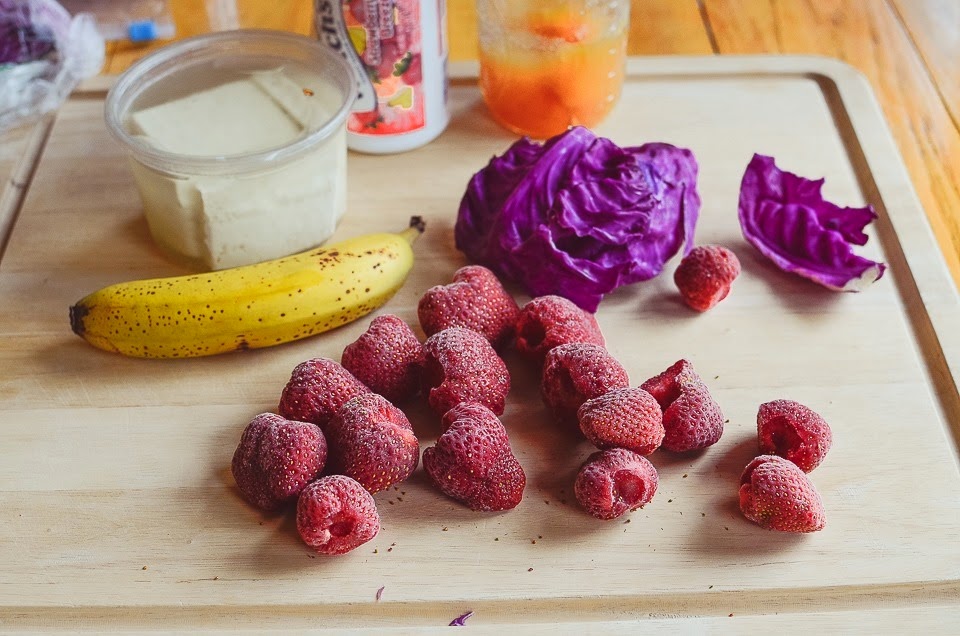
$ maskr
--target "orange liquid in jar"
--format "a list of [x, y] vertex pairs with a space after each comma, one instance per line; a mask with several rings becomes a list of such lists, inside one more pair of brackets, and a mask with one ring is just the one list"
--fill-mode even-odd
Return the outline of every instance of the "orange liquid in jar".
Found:
[[531, 14], [515, 24], [507, 25], [502, 38], [488, 46], [481, 47], [480, 87], [491, 114], [502, 125], [518, 133], [544, 139], [560, 133], [574, 125], [594, 126], [603, 120], [617, 101], [622, 86], [626, 53], [626, 22], [616, 28], [592, 22], [586, 16], [554, 11]]

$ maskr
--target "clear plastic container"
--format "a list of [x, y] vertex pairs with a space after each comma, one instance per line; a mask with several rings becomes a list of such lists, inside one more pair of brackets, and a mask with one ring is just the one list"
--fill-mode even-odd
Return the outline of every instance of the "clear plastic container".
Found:
[[346, 119], [354, 98], [352, 71], [344, 60], [314, 39], [277, 31], [243, 30], [202, 35], [166, 46], [130, 67], [119, 79], [107, 97], [105, 116], [109, 132], [126, 147], [152, 236], [162, 249], [193, 268], [217, 269], [253, 263], [301, 251], [324, 242], [332, 234], [346, 207]]

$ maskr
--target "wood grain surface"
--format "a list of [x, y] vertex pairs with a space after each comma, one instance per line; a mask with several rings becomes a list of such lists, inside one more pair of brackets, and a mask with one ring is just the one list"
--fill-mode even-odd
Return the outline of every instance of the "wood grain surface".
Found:
[[[852, 65], [865, 74], [878, 94], [884, 111], [955, 281], [960, 282], [960, 128], [945, 107], [937, 87], [894, 10], [884, 1], [849, 2], [842, 0], [820, 0], [816, 2], [735, 0], [704, 0], [705, 14], [717, 43], [717, 52], [724, 54], [777, 53], [813, 53], [838, 58]], [[960, 22], [944, 23], [951, 12], [942, 12], [935, 3], [915, 3], [914, 12], [927, 12], [929, 26], [956, 35], [960, 30]], [[953, 57], [953, 79], [960, 67]], [[915, 20], [915, 28], [920, 29], [920, 20]]]
[[956, 126], [960, 126], [960, 3], [953, 0], [892, 0], [892, 4], [900, 20], [904, 23], [913, 43], [918, 50]]
[[0, 258], [2, 258], [8, 237], [18, 214], [23, 198], [30, 183], [37, 160], [46, 140], [53, 117], [48, 116], [39, 121], [25, 124], [16, 128], [0, 133]]
[[[474, 513], [436, 493], [419, 470], [407, 483], [376, 496], [384, 527], [377, 539], [341, 559], [316, 558], [299, 541], [288, 516], [263, 516], [240, 499], [227, 468], [242, 428], [254, 414], [273, 409], [292, 367], [311, 356], [334, 357], [364, 330], [367, 320], [291, 345], [203, 359], [168, 361], [130, 359], [93, 349], [68, 331], [66, 307], [93, 289], [119, 280], [181, 273], [152, 245], [125, 158], [104, 129], [101, 94], [70, 100], [57, 118], [0, 264], [0, 325], [0, 446], [6, 450], [0, 469], [0, 625], [3, 629], [186, 630], [360, 628], [403, 631], [443, 625], [467, 610], [477, 612], [469, 624], [535, 632], [558, 622], [601, 627], [699, 630], [725, 626], [747, 633], [794, 624], [772, 614], [811, 615], [811, 624], [915, 628], [917, 619], [954, 632], [958, 630], [960, 491], [955, 436], [960, 435], [960, 335], [960, 303], [873, 95], [859, 76], [829, 59], [676, 57], [633, 61], [622, 101], [598, 131], [627, 146], [658, 138], [694, 149], [700, 164], [699, 188], [704, 202], [697, 240], [727, 244], [740, 256], [744, 271], [729, 298], [708, 314], [695, 315], [679, 302], [669, 275], [610, 294], [597, 314], [610, 348], [637, 384], [683, 356], [693, 360], [729, 419], [722, 442], [697, 456], [652, 455], [662, 480], [654, 502], [627, 518], [604, 524], [580, 512], [571, 496], [572, 477], [592, 447], [557, 430], [538, 396], [538, 374], [508, 353], [514, 384], [503, 419], [529, 479], [525, 499], [514, 512], [491, 515]], [[350, 206], [336, 237], [403, 226], [411, 212], [426, 216], [429, 230], [416, 245], [417, 262], [405, 288], [383, 309], [416, 324], [416, 302], [425, 288], [446, 281], [465, 260], [453, 247], [453, 214], [469, 176], [514, 139], [488, 118], [473, 79], [453, 82], [451, 127], [436, 141], [411, 153], [383, 157], [350, 155]], [[805, 175], [826, 177], [826, 195], [848, 206], [870, 203], [883, 213], [863, 253], [889, 263], [888, 275], [863, 294], [836, 294], [777, 270], [743, 241], [735, 214], [740, 177], [753, 151], [775, 155], [783, 166]], [[780, 396], [798, 400], [819, 410], [835, 428], [835, 447], [811, 477], [824, 498], [829, 524], [820, 534], [797, 536], [762, 531], [737, 511], [736, 492], [740, 470], [756, 453], [757, 404]], [[438, 423], [419, 402], [407, 408], [423, 446], [437, 437]]]
[[[827, 0], [815, 2], [804, 0], [631, 0], [630, 55], [683, 54], [798, 53], [834, 56], [862, 70], [874, 87], [956, 284], [960, 285], [960, 67], [960, 3], [955, 0]], [[251, 0], [200, 3], [192, 0], [170, 0], [169, 4], [180, 38], [228, 26], [278, 28], [306, 34], [311, 31], [312, 3], [304, 0], [278, 0], [268, 3]], [[452, 61], [476, 58], [476, 19], [473, 0], [447, 0]], [[105, 71], [116, 74], [144, 54], [164, 44], [159, 42], [147, 45], [110, 44]], [[230, 11], [208, 11], [207, 7], [226, 7], [235, 6], [235, 15]]]

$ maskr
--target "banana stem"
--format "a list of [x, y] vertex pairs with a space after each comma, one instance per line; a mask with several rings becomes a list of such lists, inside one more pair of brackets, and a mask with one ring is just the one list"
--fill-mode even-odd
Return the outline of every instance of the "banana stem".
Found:
[[421, 216], [412, 216], [408, 227], [399, 234], [412, 245], [418, 237], [425, 231], [426, 223]]

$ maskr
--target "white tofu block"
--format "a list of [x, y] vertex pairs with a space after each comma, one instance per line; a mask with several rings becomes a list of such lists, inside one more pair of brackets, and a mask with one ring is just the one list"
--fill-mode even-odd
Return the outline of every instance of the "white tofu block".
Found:
[[148, 136], [154, 145], [166, 151], [193, 156], [223, 156], [254, 152], [280, 146], [296, 138], [304, 129], [274, 99], [250, 80], [238, 80], [211, 88], [134, 113], [131, 118], [138, 133]]

